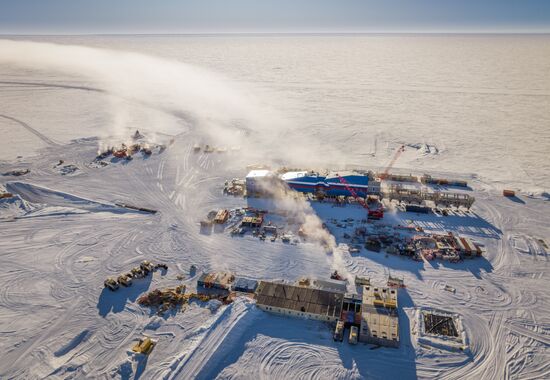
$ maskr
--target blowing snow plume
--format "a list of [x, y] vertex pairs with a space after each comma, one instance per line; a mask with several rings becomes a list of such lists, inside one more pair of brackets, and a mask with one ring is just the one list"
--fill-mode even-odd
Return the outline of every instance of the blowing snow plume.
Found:
[[[184, 63], [166, 60], [135, 53], [106, 50], [86, 47], [22, 41], [14, 41], [2, 40], [0, 44], [0, 64], [11, 64], [25, 67], [30, 69], [61, 72], [86, 78], [91, 82], [88, 89], [104, 92], [111, 97], [115, 123], [107, 128], [108, 132], [121, 132], [111, 128], [121, 126], [128, 117], [128, 104], [134, 103], [146, 108], [164, 111], [184, 119], [188, 126], [197, 125], [208, 125], [207, 131], [214, 125], [224, 125], [235, 119], [254, 120], [258, 117], [255, 113], [259, 107], [249, 98], [230, 85], [229, 81], [215, 74]], [[151, 128], [163, 129], [164, 125]]]
[[342, 249], [338, 246], [334, 237], [327, 229], [323, 227], [323, 223], [311, 206], [302, 196], [291, 189], [282, 181], [274, 180], [267, 183], [259, 182], [263, 192], [272, 198], [277, 209], [285, 211], [289, 218], [296, 220], [300, 225], [306, 239], [311, 242], [319, 244], [324, 248], [327, 260], [333, 270], [337, 270], [341, 275], [347, 278], [352, 284], [354, 279], [348, 271], [344, 264], [343, 254]]
[[75, 85], [40, 82], [44, 85], [100, 92], [108, 99], [111, 109], [111, 124], [99, 131], [100, 136], [105, 144], [110, 144], [109, 136], [126, 136], [138, 126], [149, 134], [162, 133], [176, 134], [189, 131], [209, 142], [246, 147], [246, 153], [254, 157], [271, 157], [286, 161], [299, 161], [305, 163], [317, 154], [308, 151], [308, 143], [291, 137], [295, 128], [264, 102], [245, 88], [220, 75], [182, 62], [168, 60], [131, 52], [124, 52], [87, 47], [25, 41], [0, 40], [0, 65], [15, 65], [46, 74], [51, 71], [69, 74], [71, 81], [83, 77], [85, 82], [77, 81]]

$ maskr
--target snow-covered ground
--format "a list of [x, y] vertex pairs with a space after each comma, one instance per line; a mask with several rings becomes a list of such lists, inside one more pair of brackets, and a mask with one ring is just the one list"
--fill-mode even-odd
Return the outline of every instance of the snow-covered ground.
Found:
[[[177, 285], [176, 275], [184, 275], [186, 285], [193, 286], [197, 278], [188, 276], [191, 263], [201, 270], [228, 270], [252, 278], [293, 280], [305, 276], [329, 277], [334, 259], [314, 244], [291, 245], [255, 239], [251, 236], [232, 237], [227, 233], [200, 234], [199, 222], [211, 209], [243, 207], [247, 200], [222, 196], [223, 180], [244, 175], [246, 165], [254, 162], [289, 163], [284, 147], [266, 144], [223, 153], [193, 153], [193, 144], [215, 142], [215, 133], [194, 128], [189, 118], [170, 111], [168, 127], [161, 131], [154, 127], [155, 114], [144, 121], [131, 111], [123, 131], [128, 137], [136, 128], [159, 143], [172, 144], [162, 153], [154, 152], [149, 158], [138, 154], [131, 162], [111, 160], [105, 168], [91, 163], [102, 143], [120, 138], [107, 136], [101, 126], [110, 123], [103, 92], [73, 88], [88, 87], [70, 75], [0, 66], [3, 83], [0, 125], [18, 147], [0, 165], [0, 173], [27, 167], [32, 172], [20, 177], [0, 176], [0, 185], [19, 196], [14, 200], [0, 200], [0, 374], [1, 378], [120, 378], [124, 379], [253, 378], [447, 378], [550, 378], [550, 296], [545, 287], [549, 279], [548, 250], [537, 239], [550, 243], [550, 204], [546, 197], [521, 193], [514, 199], [501, 197], [502, 182], [470, 174], [475, 168], [459, 173], [437, 161], [442, 149], [429, 144], [416, 147], [418, 140], [411, 141], [399, 165], [425, 169], [424, 159], [437, 171], [468, 179], [476, 200], [470, 215], [439, 216], [398, 213], [386, 216], [394, 222], [412, 221], [426, 229], [455, 231], [485, 245], [485, 257], [453, 264], [437, 261], [426, 263], [364, 250], [359, 254], [342, 253], [342, 264], [350, 274], [366, 275], [381, 284], [389, 272], [405, 279], [407, 290], [399, 292], [401, 345], [398, 350], [333, 342], [330, 326], [314, 321], [286, 318], [261, 312], [246, 297], [216, 309], [192, 302], [182, 313], [170, 313], [160, 318], [135, 302], [146, 289]], [[460, 315], [470, 349], [464, 352], [439, 350], [416, 344], [416, 314], [419, 307], [435, 308]], [[143, 260], [167, 263], [170, 269], [114, 293], [103, 289], [103, 281], [133, 267]], [[359, 207], [334, 208], [325, 204], [313, 204], [313, 209], [324, 219], [334, 216], [360, 218], [365, 214]], [[132, 343], [145, 334], [159, 341], [149, 357], [141, 358], [129, 353]], [[309, 137], [314, 152], [330, 134], [323, 127]], [[159, 210], [155, 215], [122, 208], [115, 204], [125, 203]], [[251, 125], [240, 142], [258, 142], [255, 127]], [[79, 169], [64, 176], [57, 165], [60, 160]], [[309, 141], [285, 128], [288, 143]], [[547, 186], [546, 174], [539, 171], [535, 182]], [[47, 85], [5, 83], [40, 81], [47, 75]], [[263, 150], [279, 151], [280, 157], [268, 157]], [[446, 284], [456, 289], [456, 294], [443, 290]], [[390, 149], [381, 161], [386, 162], [394, 150]], [[324, 152], [318, 149], [317, 162], [322, 161]], [[398, 147], [392, 138], [387, 147]], [[148, 97], [135, 100], [141, 106]], [[461, 154], [469, 155], [467, 144]]]
[[[192, 153], [193, 143], [183, 134], [164, 153], [98, 168], [88, 165], [95, 155], [96, 142], [91, 139], [48, 149], [26, 163], [32, 173], [16, 180], [0, 177], [8, 190], [18, 193], [31, 208], [22, 209], [17, 220], [2, 222], [1, 329], [3, 358], [0, 370], [4, 377], [97, 376], [160, 378], [266, 377], [287, 378], [347, 378], [420, 377], [461, 378], [468, 376], [488, 378], [548, 376], [548, 333], [549, 297], [543, 284], [548, 280], [548, 252], [536, 242], [538, 237], [548, 240], [548, 201], [520, 196], [518, 203], [500, 196], [486, 184], [472, 183], [477, 200], [472, 215], [440, 217], [398, 213], [392, 217], [438, 230], [446, 229], [468, 235], [486, 246], [487, 256], [454, 264], [439, 262], [425, 263], [363, 250], [359, 255], [344, 255], [345, 268], [352, 274], [368, 275], [382, 284], [388, 272], [405, 278], [408, 291], [401, 291], [401, 348], [372, 350], [362, 344], [354, 347], [332, 341], [330, 327], [317, 322], [291, 319], [265, 314], [243, 298], [214, 312], [194, 303], [182, 313], [160, 318], [137, 305], [136, 298], [147, 289], [173, 285], [178, 274], [188, 275], [189, 266], [196, 263], [200, 270], [225, 269], [256, 278], [293, 280], [305, 275], [329, 277], [331, 261], [320, 248], [310, 244], [287, 245], [280, 242], [262, 242], [250, 236], [232, 238], [226, 233], [201, 234], [198, 222], [211, 208], [245, 206], [246, 200], [222, 196], [223, 180], [245, 171], [229, 169], [224, 153]], [[415, 343], [415, 307], [433, 307], [461, 314], [471, 350], [466, 354], [422, 348]], [[102, 288], [103, 279], [127, 270], [144, 259], [168, 263], [170, 269], [165, 276], [156, 273], [151, 280], [136, 281], [135, 285], [112, 293]], [[160, 342], [146, 361], [134, 359], [127, 353], [133, 341], [143, 334], [154, 336]], [[337, 207], [318, 204], [313, 206], [321, 217], [361, 217], [363, 212], [358, 206]], [[61, 155], [80, 168], [79, 176], [62, 176], [53, 167]], [[113, 207], [115, 202], [126, 202], [160, 210], [156, 216]], [[446, 284], [456, 288], [455, 294], [443, 290]], [[3, 163], [2, 172], [12, 167], [12, 163]], [[196, 278], [185, 281], [191, 286]]]

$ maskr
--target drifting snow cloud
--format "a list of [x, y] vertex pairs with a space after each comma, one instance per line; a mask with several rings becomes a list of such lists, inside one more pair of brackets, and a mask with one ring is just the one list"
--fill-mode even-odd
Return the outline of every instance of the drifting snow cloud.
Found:
[[94, 87], [118, 99], [113, 105], [117, 117], [124, 120], [125, 102], [134, 102], [145, 107], [168, 110], [176, 113], [187, 121], [199, 124], [226, 124], [235, 119], [243, 119], [253, 120], [257, 118], [258, 106], [253, 99], [238, 91], [227, 79], [208, 71], [184, 63], [157, 58], [136, 53], [115, 51], [86, 47], [24, 41], [16, 41], [2, 40], [0, 44], [0, 63], [17, 65], [32, 69], [62, 72], [89, 79]]
[[100, 131], [95, 131], [108, 143], [109, 136], [128, 136], [128, 132], [140, 129], [149, 134], [162, 133], [175, 134], [191, 130], [210, 143], [228, 146], [242, 146], [249, 156], [279, 159], [288, 162], [309, 163], [313, 157], [319, 157], [308, 149], [309, 143], [292, 137], [294, 126], [269, 106], [267, 102], [260, 100], [244, 87], [216, 73], [178, 61], [163, 59], [132, 52], [125, 52], [87, 47], [25, 41], [0, 40], [0, 65], [15, 65], [33, 70], [56, 71], [87, 80], [79, 88], [99, 91], [105, 94], [112, 109], [112, 123]]

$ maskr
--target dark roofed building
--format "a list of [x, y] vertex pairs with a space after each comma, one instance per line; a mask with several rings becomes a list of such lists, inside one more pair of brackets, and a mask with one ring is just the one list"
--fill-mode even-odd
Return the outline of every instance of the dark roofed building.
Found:
[[239, 292], [254, 293], [258, 285], [258, 281], [256, 280], [241, 277], [237, 277], [234, 281], [232, 288], [234, 291]]
[[263, 310], [281, 314], [311, 318], [326, 321], [337, 321], [341, 315], [344, 293], [326, 290], [316, 289], [285, 284], [261, 281], [256, 291], [257, 306]]

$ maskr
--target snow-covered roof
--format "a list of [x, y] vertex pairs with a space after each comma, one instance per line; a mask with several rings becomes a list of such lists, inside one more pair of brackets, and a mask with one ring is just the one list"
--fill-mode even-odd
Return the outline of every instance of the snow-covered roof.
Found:
[[246, 177], [247, 178], [265, 177], [271, 174], [272, 173], [268, 170], [251, 170]]
[[314, 286], [320, 289], [333, 291], [346, 292], [347, 288], [346, 282], [345, 281], [330, 279], [320, 279], [316, 278], [318, 279], [313, 279], [313, 286]]
[[257, 288], [258, 282], [257, 280], [240, 277], [236, 277], [234, 282], [233, 284], [233, 288], [234, 290], [247, 289], [253, 291]]
[[295, 171], [293, 172], [287, 172], [281, 175], [281, 179], [285, 181], [297, 178], [306, 176], [309, 173], [306, 171]]
[[327, 174], [326, 178], [334, 178], [350, 176], [354, 175], [355, 176], [360, 175], [360, 174], [354, 171], [348, 170], [342, 170], [338, 171], [331, 171]]

